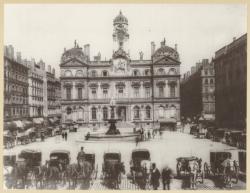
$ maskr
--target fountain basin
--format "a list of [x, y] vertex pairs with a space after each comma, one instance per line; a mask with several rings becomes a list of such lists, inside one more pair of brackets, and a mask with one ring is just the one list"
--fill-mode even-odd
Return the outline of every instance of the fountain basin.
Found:
[[140, 134], [136, 133], [131, 133], [132, 132], [128, 133], [124, 133], [113, 135], [108, 135], [104, 133], [103, 134], [97, 133], [93, 133], [88, 135], [88, 137], [86, 134], [85, 138], [87, 137], [88, 142], [89, 140], [93, 141], [98, 140], [98, 141], [102, 140], [106, 141], [110, 140], [114, 141], [112, 140], [118, 140], [133, 141], [131, 140], [135, 141], [136, 137], [140, 137]]

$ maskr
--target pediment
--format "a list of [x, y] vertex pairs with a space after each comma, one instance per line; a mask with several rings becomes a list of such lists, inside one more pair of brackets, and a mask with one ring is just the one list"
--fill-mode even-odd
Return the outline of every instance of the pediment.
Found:
[[171, 65], [178, 65], [182, 62], [176, 60], [169, 56], [163, 56], [158, 58], [154, 61], [154, 64]]
[[84, 62], [79, 60], [80, 59], [74, 58], [72, 58], [60, 64], [60, 67], [71, 67], [69, 66], [76, 67], [85, 67], [83, 66], [87, 67], [88, 65], [88, 64]]

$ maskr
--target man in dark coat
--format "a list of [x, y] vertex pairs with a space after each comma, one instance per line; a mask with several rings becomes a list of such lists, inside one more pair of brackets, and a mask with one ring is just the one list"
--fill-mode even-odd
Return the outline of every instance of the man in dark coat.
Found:
[[162, 177], [163, 189], [166, 190], [166, 185], [167, 187], [167, 189], [170, 190], [170, 186], [171, 180], [173, 176], [172, 175], [172, 171], [169, 167], [165, 167], [162, 171]]
[[152, 164], [151, 179], [151, 185], [152, 185], [154, 190], [157, 190], [159, 186], [160, 173], [158, 169], [156, 168], [156, 164], [154, 163]]

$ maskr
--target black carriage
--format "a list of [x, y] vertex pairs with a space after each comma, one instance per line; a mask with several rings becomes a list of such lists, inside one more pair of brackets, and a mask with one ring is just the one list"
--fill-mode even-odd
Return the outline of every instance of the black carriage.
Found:
[[41, 164], [42, 159], [42, 155], [41, 151], [29, 149], [24, 149], [26, 150], [22, 150], [20, 154], [19, 153], [18, 158], [20, 158], [24, 159], [24, 160], [27, 165], [27, 167], [34, 168], [32, 167], [40, 166]]
[[138, 184], [141, 189], [145, 189], [149, 182], [149, 178], [151, 161], [150, 153], [148, 149], [136, 149], [132, 151], [132, 152], [130, 164], [130, 173], [133, 182], [137, 184]]
[[225, 164], [225, 160], [230, 159], [228, 158], [232, 157], [232, 153], [230, 152], [226, 152], [222, 151], [224, 152], [210, 152], [210, 164], [206, 162], [204, 164], [204, 173], [206, 178], [209, 177], [220, 177], [223, 179], [225, 179], [226, 175], [226, 167], [230, 167], [229, 169], [232, 171], [230, 175], [231, 175], [231, 177], [235, 179], [235, 183], [239, 182], [238, 181], [238, 175], [239, 169], [238, 162], [235, 160], [231, 160], [232, 163], [233, 161], [232, 165], [227, 166], [223, 165]]
[[190, 134], [192, 135], [196, 135], [198, 132], [199, 131], [198, 126], [197, 124], [192, 124], [190, 128]]
[[216, 129], [216, 127], [210, 126], [212, 127], [207, 127], [206, 130], [206, 136], [204, 136], [208, 139], [213, 139], [214, 134]]
[[121, 172], [125, 172], [123, 163], [121, 161], [121, 153], [117, 151], [112, 151], [114, 152], [105, 152], [104, 155], [104, 162], [102, 168], [102, 174], [104, 182], [109, 188], [113, 189], [117, 189], [119, 185], [121, 182]]
[[182, 178], [188, 177], [193, 173], [197, 174], [196, 175], [196, 182], [198, 182], [203, 183], [204, 179], [204, 175], [202, 170], [201, 168], [201, 164], [202, 160], [197, 157], [193, 156], [189, 156], [191, 157], [181, 157], [177, 158], [177, 163], [176, 168], [177, 176], [175, 177], [179, 178], [184, 179]]
[[85, 153], [84, 157], [84, 161], [86, 161], [90, 163], [92, 168], [92, 173], [91, 171], [92, 175], [91, 173], [91, 179], [93, 180], [97, 178], [98, 169], [98, 165], [96, 163], [95, 154], [93, 153]]
[[54, 131], [53, 127], [47, 127], [46, 135], [49, 137], [51, 137], [55, 134], [53, 134], [53, 129]]
[[29, 144], [30, 143], [30, 139], [29, 134], [25, 133], [19, 133], [17, 136], [17, 144], [26, 145], [24, 144]]
[[[70, 152], [66, 150], [55, 150], [50, 153], [50, 155], [49, 166], [52, 167], [56, 167], [61, 170], [64, 171], [65, 171], [67, 166], [70, 162]], [[62, 167], [61, 169], [60, 167], [60, 163]]]
[[232, 130], [231, 132], [230, 130], [228, 142], [227, 144], [235, 147], [239, 147], [239, 145], [241, 141], [242, 137], [242, 133], [244, 133], [240, 130]]
[[214, 133], [213, 137], [213, 141], [219, 142], [223, 142], [223, 141], [227, 143], [229, 141], [230, 131], [229, 129], [225, 128], [219, 128], [215, 130]]

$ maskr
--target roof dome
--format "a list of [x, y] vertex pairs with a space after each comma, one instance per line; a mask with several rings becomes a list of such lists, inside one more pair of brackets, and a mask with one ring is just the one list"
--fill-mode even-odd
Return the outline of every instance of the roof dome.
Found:
[[84, 54], [81, 47], [79, 47], [79, 46], [76, 42], [75, 40], [75, 46], [72, 48], [68, 50], [65, 49], [63, 54], [62, 55], [62, 61], [65, 61], [72, 58], [76, 58], [82, 61], [84, 61], [86, 56]]
[[121, 11], [120, 11], [119, 15], [115, 17], [115, 19], [113, 21], [114, 24], [128, 24], [128, 22], [127, 18], [123, 15]]
[[164, 56], [169, 56], [174, 59], [177, 60], [179, 60], [179, 55], [176, 49], [170, 47], [165, 45], [165, 38], [163, 42], [161, 42], [161, 47], [156, 50], [153, 56], [155, 57]]

